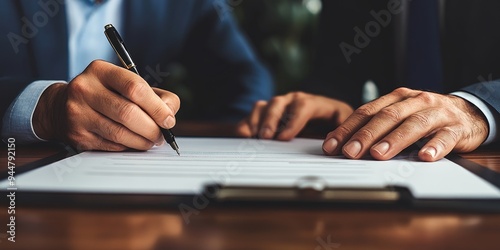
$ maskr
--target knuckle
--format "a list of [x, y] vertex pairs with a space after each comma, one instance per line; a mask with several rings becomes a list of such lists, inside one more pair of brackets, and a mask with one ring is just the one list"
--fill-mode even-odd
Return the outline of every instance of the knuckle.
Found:
[[123, 141], [123, 139], [125, 135], [126, 132], [124, 127], [121, 126], [114, 130], [108, 130], [113, 132], [109, 135], [111, 140], [111, 141], [115, 142], [119, 142]]
[[285, 100], [286, 99], [282, 96], [277, 96], [273, 97], [270, 101], [270, 103], [275, 104], [280, 104], [284, 102]]
[[462, 134], [460, 129], [456, 128], [445, 127], [441, 129], [443, 130], [442, 131], [446, 133], [451, 138], [453, 142], [458, 142], [460, 139]]
[[104, 61], [100, 60], [95, 60], [91, 62], [88, 66], [86, 70], [92, 71], [96, 71], [101, 69], [105, 63]]
[[442, 138], [435, 138], [434, 142], [433, 142], [436, 146], [437, 148], [446, 149], [450, 146], [448, 142], [447, 142]]
[[301, 91], [297, 91], [293, 93], [292, 94], [294, 98], [295, 99], [299, 99], [304, 98], [308, 95], [307, 94]]
[[137, 106], [133, 104], [129, 103], [125, 103], [119, 108], [118, 113], [118, 118], [119, 122], [127, 122], [131, 120], [134, 116], [134, 112], [137, 110]]
[[356, 137], [363, 140], [364, 141], [371, 141], [375, 139], [375, 137], [372, 131], [368, 129], [365, 129], [363, 128], [356, 133]]
[[150, 116], [156, 120], [157, 119], [163, 119], [171, 112], [163, 112], [166, 111], [163, 106], [156, 106], [151, 112]]
[[431, 124], [429, 117], [425, 115], [419, 113], [415, 113], [410, 116], [409, 119], [411, 122], [415, 123], [422, 128], [428, 128]]
[[387, 119], [395, 123], [401, 121], [401, 113], [398, 109], [391, 107], [385, 107], [387, 108], [383, 108], [379, 113], [382, 118]]
[[398, 141], [400, 141], [405, 140], [408, 134], [404, 132], [399, 130], [396, 130], [391, 133], [391, 136]]
[[334, 134], [338, 134], [342, 137], [348, 136], [348, 135], [352, 133], [352, 132], [353, 131], [345, 126], [339, 126], [336, 130], [330, 133], [329, 132], [329, 136], [333, 136]]
[[408, 93], [412, 91], [411, 89], [404, 87], [400, 87], [396, 89], [391, 93], [393, 93], [399, 96], [404, 96], [408, 94]]
[[432, 105], [435, 103], [436, 99], [436, 94], [428, 92], [423, 92], [419, 94], [418, 93], [417, 98], [424, 103], [426, 103]]
[[354, 113], [355, 113], [355, 115], [361, 116], [363, 117], [372, 116], [376, 113], [376, 109], [375, 108], [372, 104], [368, 103], [369, 104], [366, 104], [357, 109]]
[[145, 84], [135, 80], [129, 80], [124, 84], [125, 88], [125, 92], [124, 94], [132, 100], [140, 100], [144, 97], [146, 88], [145, 89]]
[[69, 97], [73, 97], [77, 95], [80, 95], [86, 93], [88, 89], [88, 85], [85, 81], [82, 76], [79, 76], [75, 78], [69, 83], [67, 88], [68, 94]]
[[263, 106], [267, 104], [267, 101], [263, 100], [258, 100], [260, 101], [255, 102], [254, 107], [256, 107]]

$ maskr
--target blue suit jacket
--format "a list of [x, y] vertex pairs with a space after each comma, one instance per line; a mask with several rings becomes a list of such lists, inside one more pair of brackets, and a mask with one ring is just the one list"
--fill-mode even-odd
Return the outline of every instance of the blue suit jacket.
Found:
[[[125, 0], [124, 27], [122, 35], [140, 71], [145, 72], [145, 66], [154, 69], [158, 66], [163, 69], [173, 62], [180, 62], [186, 67], [190, 76], [188, 88], [192, 91], [194, 106], [187, 115], [201, 119], [240, 119], [250, 111], [254, 102], [260, 99], [269, 99], [272, 95], [272, 85], [270, 76], [258, 61], [226, 9], [223, 9], [225, 1], [215, 0], [151, 0], [131, 1]], [[59, 80], [68, 78], [68, 44], [67, 27], [64, 0], [11, 0], [0, 2], [0, 112], [1, 118], [10, 104], [23, 89], [34, 80]], [[24, 29], [28, 20], [37, 30]], [[156, 80], [152, 76], [149, 82]]]

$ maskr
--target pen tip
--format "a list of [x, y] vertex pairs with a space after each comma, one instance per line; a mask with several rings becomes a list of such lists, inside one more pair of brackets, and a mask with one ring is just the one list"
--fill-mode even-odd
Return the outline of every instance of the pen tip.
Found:
[[179, 150], [176, 149], [177, 154], [180, 156], [180, 154]]

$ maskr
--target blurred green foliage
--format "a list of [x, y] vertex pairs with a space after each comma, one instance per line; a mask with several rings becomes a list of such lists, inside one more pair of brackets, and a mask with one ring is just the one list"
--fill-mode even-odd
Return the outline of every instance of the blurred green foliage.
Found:
[[[303, 84], [312, 69], [316, 46], [319, 12], [321, 8], [321, 0], [218, 0], [227, 2], [224, 11], [230, 11], [236, 18], [241, 28], [262, 62], [266, 65], [273, 77], [277, 94], [281, 94], [298, 89], [298, 84]], [[181, 119], [191, 119], [193, 111], [197, 109], [193, 95], [187, 84], [189, 80], [189, 73], [185, 67], [177, 62], [166, 66], [161, 70], [171, 73], [166, 78], [156, 84], [162, 88], [172, 91], [182, 99], [182, 107], [177, 116]]]
[[276, 90], [278, 94], [287, 92], [296, 89], [298, 84], [303, 83], [305, 79], [309, 74], [312, 68], [317, 40], [317, 25], [321, 4], [321, 0], [242, 0], [238, 6], [233, 6], [234, 13], [242, 29], [253, 46], [260, 58], [266, 65], [273, 75], [276, 86]]

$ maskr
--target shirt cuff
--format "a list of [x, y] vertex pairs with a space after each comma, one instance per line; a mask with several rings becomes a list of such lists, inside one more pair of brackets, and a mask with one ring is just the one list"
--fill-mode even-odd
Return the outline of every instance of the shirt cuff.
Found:
[[452, 93], [451, 94], [462, 98], [466, 100], [476, 106], [483, 114], [486, 118], [489, 126], [489, 133], [487, 138], [483, 143], [482, 145], [486, 145], [492, 142], [496, 139], [497, 131], [497, 123], [495, 119], [495, 117], [492, 111], [486, 104], [486, 103], [479, 98], [469, 93], [461, 91], [457, 91]]
[[34, 130], [32, 121], [34, 112], [40, 98], [44, 91], [50, 86], [56, 83], [67, 82], [65, 81], [34, 81], [21, 92], [11, 104], [5, 113], [3, 118], [2, 135], [4, 142], [8, 138], [16, 138], [16, 143], [23, 144], [35, 143], [37, 142], [46, 141], [37, 136]]

